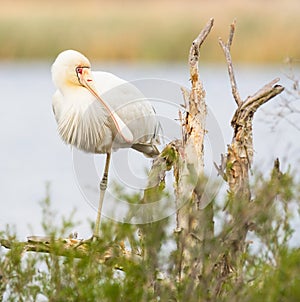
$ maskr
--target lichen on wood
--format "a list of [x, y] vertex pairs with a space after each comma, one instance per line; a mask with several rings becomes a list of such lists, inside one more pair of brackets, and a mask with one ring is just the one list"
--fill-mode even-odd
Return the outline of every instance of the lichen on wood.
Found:
[[180, 252], [181, 258], [178, 264], [178, 277], [181, 279], [183, 272], [188, 275], [192, 275], [195, 271], [201, 275], [201, 261], [194, 261], [190, 251], [196, 246], [199, 251], [198, 259], [201, 259], [200, 253], [203, 253], [203, 248], [206, 239], [213, 237], [213, 209], [211, 204], [203, 208], [201, 207], [202, 197], [201, 178], [204, 174], [204, 140], [206, 132], [205, 126], [207, 111], [205, 100], [205, 91], [199, 77], [199, 68], [200, 48], [213, 27], [214, 19], [210, 19], [204, 28], [192, 43], [189, 54], [189, 62], [191, 86], [191, 90], [182, 89], [185, 106], [185, 112], [181, 114], [182, 132], [182, 144], [178, 146], [178, 160], [176, 166], [174, 166], [175, 184], [175, 190], [177, 205], [176, 227], [177, 239], [177, 247]]
[[249, 230], [252, 226], [250, 213], [254, 211], [248, 211], [251, 204], [251, 195], [249, 181], [249, 177], [253, 160], [254, 149], [253, 148], [253, 129], [252, 129], [254, 114], [262, 105], [277, 95], [281, 93], [284, 89], [281, 85], [275, 84], [280, 80], [277, 78], [271, 81], [251, 96], [242, 101], [236, 83], [230, 50], [235, 30], [235, 20], [230, 27], [229, 37], [226, 44], [219, 37], [219, 43], [224, 53], [226, 59], [232, 92], [233, 97], [237, 105], [237, 108], [232, 118], [231, 125], [234, 131], [232, 141], [228, 146], [226, 155], [222, 157], [222, 162], [218, 170], [219, 172], [227, 182], [229, 187], [229, 203], [226, 210], [232, 215], [230, 232], [227, 238], [230, 247], [229, 254], [230, 258], [229, 260], [236, 269], [239, 266], [237, 262], [238, 256], [245, 250], [246, 244], [246, 236]]

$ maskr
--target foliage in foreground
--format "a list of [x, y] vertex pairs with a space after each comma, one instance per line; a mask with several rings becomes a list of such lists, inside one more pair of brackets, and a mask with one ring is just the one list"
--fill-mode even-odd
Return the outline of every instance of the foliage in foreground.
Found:
[[[51, 254], [43, 253], [24, 252], [22, 245], [15, 240], [15, 235], [8, 230], [1, 233], [1, 238], [6, 238], [15, 243], [10, 250], [0, 248], [0, 263], [1, 293], [5, 301], [184, 301], [299, 301], [300, 295], [299, 280], [300, 250], [289, 247], [293, 232], [292, 226], [293, 212], [298, 210], [297, 186], [290, 174], [281, 174], [279, 182], [272, 177], [265, 179], [261, 176], [257, 177], [252, 189], [253, 195], [252, 207], [253, 213], [248, 213], [252, 218], [253, 225], [247, 248], [237, 259], [238, 267], [232, 267], [227, 251], [232, 243], [227, 240], [232, 229], [228, 228], [230, 215], [224, 213], [224, 205], [231, 202], [227, 200], [222, 204], [216, 201], [212, 203], [214, 210], [214, 221], [220, 225], [213, 238], [205, 243], [205, 253], [198, 250], [197, 246], [187, 246], [195, 264], [201, 263], [201, 269], [195, 265], [192, 275], [178, 274], [182, 257], [178, 248], [180, 234], [173, 232], [171, 219], [162, 220], [154, 223], [138, 226], [107, 221], [102, 224], [102, 239], [89, 245], [87, 256], [80, 258], [71, 253], [67, 257], [57, 256], [61, 247], [59, 243], [55, 245]], [[73, 226], [72, 219], [64, 220], [60, 230], [51, 224], [53, 214], [50, 208], [50, 199], [48, 195], [42, 205], [44, 226], [46, 234], [56, 237], [65, 237]], [[132, 256], [126, 257], [120, 251], [120, 245], [124, 244]], [[101, 261], [99, 256], [109, 254], [105, 261]], [[244, 209], [240, 208], [241, 216], [245, 217]]]

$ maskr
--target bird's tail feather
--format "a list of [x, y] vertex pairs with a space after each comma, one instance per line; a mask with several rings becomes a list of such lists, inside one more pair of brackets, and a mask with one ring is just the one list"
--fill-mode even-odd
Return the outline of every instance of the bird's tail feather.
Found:
[[130, 147], [138, 151], [143, 153], [146, 157], [148, 157], [152, 158], [158, 156], [160, 153], [156, 146], [153, 144], [141, 143], [138, 143], [134, 144]]

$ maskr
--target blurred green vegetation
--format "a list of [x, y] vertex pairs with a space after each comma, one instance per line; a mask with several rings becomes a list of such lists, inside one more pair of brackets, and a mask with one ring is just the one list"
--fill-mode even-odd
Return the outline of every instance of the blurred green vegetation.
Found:
[[210, 17], [215, 17], [215, 26], [209, 38], [206, 42], [202, 57], [202, 61], [224, 61], [217, 40], [219, 36], [226, 37], [230, 23], [236, 18], [237, 22], [236, 42], [233, 47], [232, 52], [235, 61], [260, 62], [282, 62], [287, 56], [296, 58], [300, 58], [300, 45], [299, 41], [300, 31], [300, 4], [298, 0], [274, 1], [257, 0], [253, 1], [234, 0], [222, 1], [191, 0], [187, 1], [172, 0], [158, 1], [143, 1], [131, 0], [124, 2], [120, 0], [110, 1], [98, 1], [94, 0], [82, 1], [57, 1], [18, 0], [12, 1], [0, 0], [0, 59], [53, 59], [60, 51], [71, 48], [81, 51], [91, 59], [106, 60], [141, 60], [186, 61], [190, 43], [198, 34]]
[[[198, 246], [185, 245], [185, 250], [192, 255], [191, 262], [194, 268], [192, 275], [182, 275], [179, 282], [178, 273], [182, 256], [177, 244], [185, 239], [177, 232], [173, 232], [174, 225], [169, 218], [152, 223], [141, 225], [120, 224], [109, 220], [101, 222], [101, 239], [89, 243], [86, 256], [78, 258], [70, 252], [67, 257], [57, 256], [63, 247], [60, 241], [52, 245], [52, 253], [24, 253], [23, 245], [17, 241], [15, 232], [11, 229], [0, 231], [0, 239], [5, 238], [12, 243], [11, 250], [0, 247], [0, 295], [7, 301], [126, 301], [184, 301], [188, 302], [211, 301], [274, 301], [287, 302], [300, 300], [299, 277], [300, 254], [299, 243], [293, 242], [293, 249], [290, 244], [294, 230], [292, 221], [299, 207], [299, 185], [290, 173], [282, 173], [279, 180], [271, 176], [267, 177], [257, 174], [251, 188], [253, 194], [252, 207], [247, 209], [255, 212], [251, 234], [246, 250], [239, 256], [237, 269], [230, 266], [231, 260], [227, 253], [232, 243], [227, 241], [232, 229], [224, 212], [225, 200], [212, 203], [215, 217], [221, 229], [205, 242], [206, 256], [203, 258]], [[55, 213], [51, 207], [49, 189], [45, 198], [41, 203], [43, 227], [46, 235], [56, 238], [66, 238], [75, 225], [72, 214], [67, 218], [63, 218], [61, 226], [53, 225]], [[126, 257], [120, 250], [120, 245], [124, 245], [129, 253]], [[110, 256], [105, 262], [98, 260], [108, 252]], [[137, 203], [139, 198], [128, 195], [127, 199], [135, 199]], [[246, 210], [240, 207], [237, 216]], [[202, 267], [197, 266], [201, 258]]]

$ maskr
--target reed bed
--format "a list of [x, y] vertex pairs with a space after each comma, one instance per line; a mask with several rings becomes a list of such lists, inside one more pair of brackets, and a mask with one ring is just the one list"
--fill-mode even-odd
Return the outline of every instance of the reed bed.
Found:
[[71, 48], [84, 52], [92, 59], [105, 60], [181, 61], [186, 60], [190, 43], [210, 17], [215, 17], [215, 25], [212, 33], [202, 51], [201, 55], [203, 61], [223, 61], [223, 57], [217, 40], [219, 36], [226, 37], [228, 32], [228, 26], [235, 17], [237, 20], [237, 30], [232, 52], [235, 61], [266, 63], [282, 62], [286, 57], [300, 58], [300, 0], [273, 0], [233, 1], [209, 0], [188, 1], [170, 0], [160, 1], [156, 0], [148, 1], [129, 0], [125, 1], [83, 1], [73, 0], [61, 1], [54, 0], [50, 1], [22, 0], [8, 1], [0, 0], [0, 59], [10, 60], [19, 59], [53, 59], [61, 50]]

